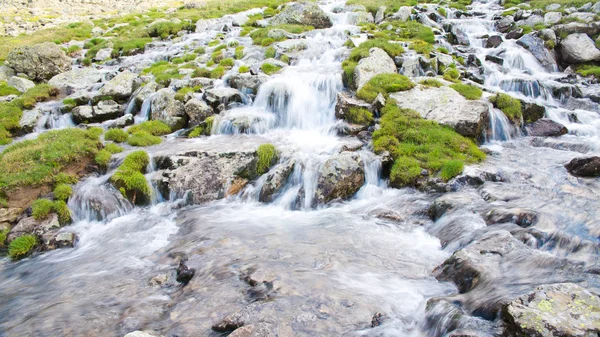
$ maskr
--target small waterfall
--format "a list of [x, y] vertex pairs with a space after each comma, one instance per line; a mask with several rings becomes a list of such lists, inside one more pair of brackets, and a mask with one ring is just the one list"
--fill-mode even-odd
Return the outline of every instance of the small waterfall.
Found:
[[68, 205], [72, 212], [74, 221], [106, 221], [126, 215], [133, 209], [133, 205], [107, 181], [110, 179], [111, 174], [105, 174], [107, 175], [90, 177], [74, 186], [73, 196], [69, 200]]
[[375, 156], [372, 152], [366, 151], [361, 151], [360, 155], [364, 165], [365, 177], [365, 183], [361, 189], [357, 193], [356, 198], [361, 199], [366, 199], [375, 197], [381, 195], [383, 188], [387, 187], [382, 181], [380, 176], [381, 168], [381, 162], [379, 158]]
[[509, 120], [503, 112], [499, 109], [494, 108], [491, 103], [489, 106], [489, 127], [485, 135], [485, 141], [489, 143], [489, 142], [500, 141], [508, 141], [512, 139], [512, 134], [514, 129], [511, 124]]
[[[145, 176], [148, 184], [151, 188], [151, 205], [156, 205], [166, 201], [159, 188], [154, 182], [151, 178], [155, 174], [156, 170], [156, 166], [154, 160], [150, 155], [148, 167], [147, 165], [146, 172]], [[175, 199], [171, 199], [172, 201]], [[171, 196], [168, 197], [171, 198]]]
[[150, 116], [151, 109], [151, 105], [154, 94], [152, 94], [147, 97], [143, 102], [139, 113], [134, 117], [135, 123], [136, 124], [142, 123], [143, 122], [149, 120]]

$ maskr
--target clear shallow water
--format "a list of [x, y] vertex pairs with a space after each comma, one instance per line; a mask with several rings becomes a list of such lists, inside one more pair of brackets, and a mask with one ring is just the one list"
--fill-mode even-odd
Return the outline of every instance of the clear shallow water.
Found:
[[[390, 189], [379, 178], [380, 164], [365, 150], [367, 182], [353, 200], [315, 209], [292, 210], [293, 200], [285, 193], [271, 204], [257, 203], [254, 191], [260, 187], [260, 179], [239, 196], [199, 206], [181, 207], [180, 200], [156, 201], [151, 207], [134, 209], [104, 182], [109, 176], [93, 177], [79, 184], [70, 206], [77, 220], [69, 229], [81, 237], [75, 249], [58, 250], [18, 262], [0, 261], [0, 336], [121, 336], [136, 329], [154, 329], [166, 336], [216, 336], [209, 328], [224, 317], [241, 311], [247, 318], [247, 323], [268, 322], [283, 336], [328, 336], [351, 335], [380, 336], [437, 336], [444, 322], [426, 322], [425, 311], [427, 299], [458, 294], [453, 283], [436, 281], [431, 272], [458, 249], [498, 226], [486, 226], [485, 215], [492, 208], [524, 207], [537, 211], [539, 219], [535, 227], [552, 238], [532, 244], [549, 256], [564, 257], [590, 268], [597, 268], [598, 240], [598, 180], [577, 179], [568, 175], [562, 165], [583, 152], [590, 155], [598, 152], [598, 114], [586, 110], [576, 111], [580, 123], [567, 124], [560, 100], [531, 93], [530, 97], [550, 107], [548, 117], [566, 124], [572, 134], [555, 139], [538, 140], [521, 136], [508, 129], [503, 115], [495, 110], [494, 133], [486, 146], [493, 152], [483, 164], [467, 168], [466, 172], [490, 172], [502, 177], [503, 182], [486, 182], [478, 188], [465, 186], [458, 192], [473, 197], [469, 205], [433, 223], [426, 212], [437, 195], [406, 189]], [[264, 84], [251, 106], [226, 111], [223, 118], [256, 117], [261, 121], [245, 135], [223, 123], [215, 125], [217, 135], [197, 140], [169, 139], [162, 145], [149, 149], [151, 156], [180, 149], [253, 146], [267, 140], [281, 149], [282, 157], [301, 163], [286, 188], [293, 197], [299, 188], [313, 192], [319, 167], [351, 139], [337, 136], [333, 109], [336, 94], [341, 90], [342, 31], [349, 29], [342, 13], [332, 17], [340, 24], [310, 36], [301, 60]], [[514, 61], [507, 74], [484, 62], [487, 88], [506, 91], [497, 78], [510, 82], [524, 75], [551, 81], [558, 75], [546, 72], [520, 47], [508, 41], [502, 45]], [[534, 265], [518, 265], [505, 275], [507, 281], [492, 286], [497, 292], [482, 293], [480, 301], [517, 290], [513, 281], [526, 288], [545, 274]], [[494, 29], [489, 23], [494, 4], [476, 4], [477, 11], [490, 11], [488, 17], [465, 21], [463, 25], [481, 60], [489, 52], [476, 37]], [[187, 35], [181, 43], [160, 46], [145, 55], [126, 58], [125, 64], [135, 65], [179, 52], [187, 42], [211, 40], [216, 32]], [[176, 268], [183, 256], [197, 275], [183, 288], [174, 281]], [[94, 202], [112, 205], [111, 212], [98, 215], [91, 206]], [[150, 285], [152, 278], [165, 273], [169, 280], [163, 287]], [[383, 314], [383, 325], [371, 329], [371, 319], [376, 312]], [[252, 286], [246, 276], [269, 285]], [[533, 75], [522, 74], [520, 66], [533, 70]], [[340, 3], [332, 3], [323, 7], [329, 10]], [[146, 117], [144, 107], [138, 121]]]

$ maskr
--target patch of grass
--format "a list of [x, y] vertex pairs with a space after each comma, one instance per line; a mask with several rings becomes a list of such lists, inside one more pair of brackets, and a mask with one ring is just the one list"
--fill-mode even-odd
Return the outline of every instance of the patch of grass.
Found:
[[351, 123], [355, 124], [364, 125], [369, 125], [374, 121], [373, 114], [368, 110], [363, 108], [353, 107], [349, 109], [346, 115], [346, 120]]
[[72, 193], [72, 189], [70, 185], [64, 184], [58, 184], [53, 191], [55, 199], [58, 200], [66, 201], [67, 200], [71, 197]]
[[250, 70], [251, 69], [247, 66], [245, 65], [238, 67], [238, 72], [241, 73], [248, 73]]
[[136, 125], [131, 126], [127, 131], [131, 134], [143, 131], [151, 135], [155, 136], [159, 136], [166, 135], [172, 132], [169, 126], [163, 122], [158, 120], [149, 120]]
[[380, 92], [387, 98], [389, 93], [410, 90], [416, 85], [406, 76], [398, 74], [381, 74], [375, 76], [364, 85], [357, 93], [357, 97], [367, 102], [372, 102]]
[[21, 93], [20, 91], [13, 87], [8, 85], [7, 83], [2, 81], [1, 83], [0, 81], [0, 96], [16, 95], [20, 95]]
[[49, 131], [42, 134], [36, 139], [23, 141], [7, 147], [0, 155], [0, 191], [7, 192], [18, 187], [33, 186], [57, 182], [66, 168], [80, 161], [93, 158], [101, 145], [95, 133], [75, 128]]
[[195, 29], [194, 25], [190, 22], [183, 21], [179, 23], [171, 22], [160, 22], [151, 24], [148, 30], [148, 34], [152, 37], [159, 37], [164, 40], [168, 38], [173, 35], [175, 35], [179, 32], [183, 30], [187, 31], [191, 31]]
[[266, 59], [267, 58], [275, 58], [276, 54], [276, 52], [275, 48], [271, 47], [270, 47], [266, 49], [264, 53]]
[[167, 61], [159, 61], [147, 68], [142, 71], [142, 74], [149, 74], [153, 75], [157, 83], [164, 86], [168, 86], [172, 79], [180, 79], [184, 76], [180, 74], [177, 66]]
[[225, 74], [226, 70], [224, 67], [220, 66], [219, 66], [215, 68], [210, 72], [210, 78], [214, 79], [218, 79], [222, 77]]
[[450, 86], [450, 87], [459, 93], [464, 97], [469, 100], [476, 100], [482, 97], [482, 90], [477, 87], [474, 86], [461, 83], [456, 83], [451, 85]]
[[175, 95], [175, 99], [184, 103], [185, 97], [187, 94], [197, 92], [201, 90], [201, 87], [199, 86], [195, 86], [197, 87], [186, 87], [179, 89]]
[[202, 55], [206, 53], [206, 51], [204, 47], [199, 47], [195, 49], [194, 48], [194, 53], [198, 55]]
[[216, 63], [219, 63], [224, 57], [223, 51], [221, 50], [216, 50], [218, 51], [214, 51], [211, 55], [211, 59]]
[[379, 48], [383, 50], [392, 58], [400, 55], [404, 53], [403, 47], [399, 44], [390, 42], [384, 39], [375, 39], [373, 40], [369, 40], [362, 43], [357, 47], [353, 49], [348, 59], [353, 62], [357, 62], [362, 59], [370, 56], [369, 50], [375, 47]]
[[235, 59], [239, 60], [243, 58], [245, 54], [244, 53], [244, 47], [242, 46], [238, 46], [235, 50]]
[[521, 27], [523, 31], [522, 32], [523, 35], [530, 34], [533, 30], [534, 29], [530, 26], [528, 25], [525, 25], [521, 26]]
[[199, 77], [210, 78], [210, 75], [211, 71], [209, 69], [205, 68], [196, 68], [192, 74], [192, 77]]
[[589, 65], [581, 65], [576, 67], [576, 72], [581, 75], [584, 76], [593, 76], [599, 78], [600, 78], [600, 66], [591, 65], [587, 64]]
[[438, 49], [437, 47], [437, 51], [443, 54], [449, 54], [449, 50], [447, 48], [443, 47], [439, 47]]
[[458, 160], [450, 160], [445, 163], [442, 167], [440, 172], [440, 176], [444, 181], [448, 181], [462, 173], [464, 168], [464, 164], [462, 161]]
[[[440, 125], [436, 122], [423, 119], [418, 113], [412, 110], [399, 108], [394, 100], [388, 100], [387, 105], [382, 109], [381, 128], [373, 133], [374, 148], [377, 154], [388, 150], [394, 161], [390, 174], [390, 184], [394, 187], [401, 187], [415, 185], [421, 176], [421, 170], [426, 170], [431, 174], [435, 174], [451, 161], [459, 161], [463, 163], [476, 163], [485, 159], [485, 154], [469, 139], [460, 135], [448, 127]], [[450, 162], [446, 169], [445, 177], [456, 171], [456, 164]]]
[[112, 128], [108, 130], [107, 130], [104, 135], [105, 140], [109, 141], [113, 141], [117, 143], [121, 143], [126, 141], [128, 137], [128, 133], [121, 129], [116, 128]]
[[[435, 37], [431, 28], [416, 21], [390, 21], [385, 23], [384, 23], [379, 26], [380, 30], [388, 34], [389, 38], [395, 40], [421, 40], [430, 44], [435, 44]], [[391, 25], [391, 30], [386, 29]]]
[[149, 185], [143, 173], [144, 173], [149, 163], [149, 155], [144, 151], [135, 151], [128, 155], [111, 178], [111, 182], [134, 204], [141, 204], [146, 203], [150, 200], [151, 190]]
[[281, 67], [277, 65], [275, 65], [268, 63], [264, 63], [261, 67], [261, 69], [265, 74], [270, 75], [271, 75], [281, 70]]
[[95, 161], [99, 166], [103, 168], [107, 168], [111, 158], [112, 154], [108, 151], [104, 149], [98, 152], [95, 157]]
[[7, 236], [10, 231], [9, 229], [3, 229], [5, 230], [0, 230], [0, 247], [4, 247]]
[[514, 98], [507, 94], [499, 93], [489, 99], [492, 104], [497, 108], [503, 111], [504, 114], [510, 119], [514, 121], [520, 121], [522, 117], [522, 108], [520, 100]]
[[257, 173], [261, 175], [267, 172], [277, 159], [278, 155], [276, 148], [271, 144], [263, 144], [258, 147], [257, 152], [258, 156], [257, 169]]
[[448, 68], [444, 73], [443, 78], [448, 81], [454, 82], [458, 80], [460, 78], [460, 74], [459, 71], [454, 68]]
[[198, 126], [196, 127], [189, 133], [188, 138], [195, 138], [201, 136], [201, 135], [210, 136], [214, 122], [215, 117], [213, 116], [209, 116]]
[[444, 17], [447, 17], [447, 13], [445, 8], [443, 7], [439, 7], [438, 9], [438, 13]]
[[229, 68], [234, 67], [232, 66], [236, 63], [235, 62], [233, 58], [228, 58], [221, 60], [219, 64], [221, 66]]
[[18, 260], [28, 256], [33, 250], [37, 246], [38, 242], [36, 236], [27, 234], [28, 235], [23, 235], [13, 240], [9, 245], [8, 249], [8, 253], [9, 257], [13, 260]]
[[420, 40], [415, 40], [417, 41], [412, 42], [409, 47], [410, 49], [415, 51], [419, 54], [422, 54], [428, 56], [433, 50], [433, 46], [430, 44], [424, 41]]
[[113, 143], [107, 143], [105, 146], [104, 150], [108, 151], [109, 153], [114, 154], [123, 152], [123, 148]]
[[87, 57], [82, 60], [82, 65], [87, 67], [91, 66], [92, 62], [91, 58]]
[[449, 7], [465, 11], [466, 9], [467, 11], [467, 6], [471, 5], [472, 1], [473, 0], [453, 0]]
[[288, 64], [290, 63], [290, 59], [288, 55], [283, 54], [282, 56], [281, 54], [280, 60], [285, 63]]
[[128, 138], [127, 142], [130, 146], [143, 147], [155, 145], [159, 144], [163, 141], [160, 137], [156, 136], [144, 131], [139, 131], [134, 133]]
[[346, 4], [349, 5], [362, 5], [370, 12], [375, 15], [377, 11], [380, 6], [387, 6], [386, 14], [389, 14], [397, 12], [401, 6], [414, 6], [420, 2], [416, 0], [348, 0]]
[[64, 99], [62, 103], [63, 103], [64, 108], [66, 111], [70, 111], [77, 106], [77, 102], [73, 99], [69, 98], [65, 99]]
[[47, 218], [53, 210], [53, 203], [51, 200], [45, 199], [38, 199], [33, 202], [31, 207], [32, 209], [32, 216], [37, 220], [41, 220]]
[[419, 84], [429, 87], [434, 87], [438, 88], [444, 85], [438, 80], [432, 78], [428, 78], [420, 81]]
[[71, 223], [71, 213], [65, 201], [60, 200], [53, 202], [53, 209], [56, 214], [57, 214], [59, 222], [62, 226], [66, 225], [70, 223]]

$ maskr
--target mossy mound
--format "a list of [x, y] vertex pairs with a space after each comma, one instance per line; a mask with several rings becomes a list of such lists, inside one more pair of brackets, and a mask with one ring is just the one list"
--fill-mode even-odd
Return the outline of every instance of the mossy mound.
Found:
[[278, 157], [278, 153], [275, 147], [271, 144], [263, 144], [258, 147], [257, 152], [258, 157], [257, 168], [257, 173], [261, 175], [269, 171], [270, 167], [274, 165]]
[[137, 151], [129, 154], [124, 160], [115, 173], [111, 178], [111, 182], [128, 200], [137, 205], [149, 203], [151, 196], [151, 189], [144, 175], [144, 173], [149, 163], [149, 155], [144, 151]]
[[28, 256], [34, 249], [38, 243], [36, 236], [32, 235], [23, 235], [14, 239], [10, 244], [8, 248], [8, 254], [10, 258], [14, 260], [18, 260]]
[[476, 100], [481, 98], [482, 94], [482, 90], [472, 85], [469, 85], [461, 83], [456, 83], [451, 85], [450, 86], [450, 87], [459, 93], [464, 97], [469, 100]]
[[522, 116], [522, 106], [520, 100], [514, 98], [507, 94], [499, 93], [489, 99], [492, 104], [497, 108], [503, 111], [504, 114], [512, 121], [520, 123]]
[[386, 99], [390, 93], [409, 90], [415, 87], [415, 83], [405, 76], [398, 74], [381, 74], [373, 77], [357, 92], [357, 97], [367, 102], [372, 102], [377, 97], [379, 93], [383, 94]]

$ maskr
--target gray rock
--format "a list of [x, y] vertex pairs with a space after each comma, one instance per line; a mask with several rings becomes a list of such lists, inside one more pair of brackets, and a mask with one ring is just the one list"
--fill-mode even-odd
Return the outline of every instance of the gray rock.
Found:
[[600, 51], [596, 47], [593, 40], [586, 34], [571, 34], [561, 41], [560, 48], [561, 55], [563, 60], [568, 63], [583, 63], [595, 61], [600, 61]]
[[268, 81], [269, 77], [261, 74], [260, 75], [242, 74], [236, 74], [238, 75], [233, 75], [228, 79], [231, 87], [239, 90], [243, 92], [248, 91], [253, 94], [257, 94], [260, 86]]
[[183, 103], [175, 99], [175, 92], [169, 88], [165, 88], [158, 91], [152, 96], [151, 105], [151, 119], [163, 121], [165, 123], [174, 131], [182, 128], [186, 126], [188, 121], [188, 116], [186, 113]]
[[113, 58], [111, 57], [113, 49], [111, 48], [104, 48], [99, 50], [98, 51], [95, 56], [94, 54], [93, 60], [96, 61], [102, 61]]
[[68, 93], [71, 93], [76, 91], [89, 89], [104, 79], [104, 73], [94, 68], [88, 67], [86, 68], [76, 69], [56, 75], [49, 80], [48, 84]]
[[54, 235], [47, 236], [46, 240], [42, 243], [42, 251], [48, 251], [53, 250], [61, 248], [73, 248], [77, 240], [77, 234], [70, 232], [61, 232]]
[[549, 119], [540, 119], [526, 126], [527, 132], [530, 136], [545, 137], [557, 137], [568, 133], [567, 128], [563, 125], [553, 121]]
[[7, 84], [12, 87], [13, 87], [22, 93], [26, 92], [26, 91], [35, 87], [35, 83], [27, 79], [19, 77], [14, 76], [9, 79]]
[[57, 45], [51, 42], [44, 43], [31, 46], [26, 46], [14, 48], [8, 55], [5, 64], [14, 69], [16, 73], [23, 73], [29, 78], [35, 81], [41, 81], [48, 80], [56, 75], [71, 70], [71, 59], [65, 55], [64, 51]]
[[17, 219], [23, 212], [23, 209], [19, 208], [0, 208], [0, 223], [4, 223], [6, 222], [10, 223], [14, 223]]
[[98, 123], [113, 119], [118, 118], [121, 113], [121, 108], [119, 104], [112, 100], [108, 100], [99, 102], [97, 106], [93, 107], [88, 105], [75, 107], [72, 111], [73, 120], [77, 123]]
[[194, 98], [188, 101], [185, 105], [185, 112], [189, 119], [189, 127], [196, 126], [198, 125], [214, 113], [212, 108], [205, 103], [204, 101], [200, 100]]
[[572, 175], [580, 177], [600, 177], [600, 157], [588, 157], [586, 158], [576, 158], [570, 161], [565, 167]]
[[553, 29], [542, 29], [540, 32], [540, 36], [546, 41], [548, 41], [549, 40], [554, 42], [555, 44], [557, 41], [556, 35]]
[[495, 48], [499, 46], [503, 41], [502, 37], [498, 35], [493, 35], [495, 36], [490, 36], [486, 41], [485, 48]]
[[221, 103], [226, 105], [232, 103], [238, 102], [242, 102], [242, 95], [237, 89], [233, 88], [216, 88], [205, 91], [204, 98], [213, 108], [217, 108]]
[[538, 218], [537, 213], [534, 211], [529, 209], [517, 208], [503, 209], [505, 208], [495, 208], [488, 212], [485, 216], [487, 224], [509, 223], [513, 223], [523, 227], [528, 227], [533, 225], [537, 222]]
[[6, 82], [12, 77], [16, 75], [15, 71], [11, 68], [4, 65], [0, 66], [0, 81], [2, 81]]
[[94, 110], [92, 106], [88, 105], [83, 105], [85, 106], [80, 106], [73, 108], [72, 112], [73, 120], [77, 123], [87, 123], [91, 121], [94, 117]]
[[524, 20], [521, 20], [517, 22], [517, 25], [520, 26], [530, 26], [532, 27], [539, 23], [543, 23], [545, 18], [540, 15], [531, 15], [531, 16]]
[[288, 3], [282, 12], [271, 19], [271, 25], [288, 24], [308, 25], [313, 26], [317, 29], [328, 28], [332, 26], [332, 22], [325, 12], [324, 13], [316, 3], [297, 3]]
[[279, 336], [274, 330], [271, 324], [261, 322], [259, 323], [246, 325], [236, 329], [236, 330], [228, 336], [232, 337], [274, 337]]
[[385, 15], [385, 12], [387, 8], [386, 6], [380, 6], [377, 11], [375, 17], [375, 23], [377, 24], [381, 23], [384, 19]]
[[361, 158], [357, 153], [351, 152], [343, 152], [328, 159], [319, 171], [319, 177], [316, 190], [316, 196], [315, 201], [319, 204], [325, 204], [337, 199], [345, 200], [350, 198], [363, 186], [365, 179], [364, 165]]
[[412, 11], [412, 7], [408, 6], [402, 6], [397, 12], [392, 15], [391, 19], [394, 20], [406, 21], [410, 18]]
[[21, 133], [25, 134], [33, 132], [39, 120], [43, 116], [43, 112], [39, 109], [28, 110], [24, 111], [21, 118], [19, 122], [20, 128]]
[[559, 22], [562, 18], [562, 13], [558, 12], [549, 12], [544, 15], [544, 24], [548, 26], [551, 25], [553, 25]]
[[125, 115], [107, 123], [106, 126], [108, 128], [123, 128], [127, 126], [135, 124], [134, 123], [134, 116], [131, 114], [125, 114]]
[[594, 13], [573, 13], [567, 16], [567, 18], [574, 20], [580, 21], [581, 22], [582, 21], [586, 23], [590, 23], [595, 21], [595, 18], [596, 14]]
[[397, 69], [393, 59], [384, 51], [379, 48], [370, 48], [370, 56], [361, 60], [354, 71], [354, 87], [359, 89], [376, 75], [390, 73], [397, 73]]
[[557, 36], [561, 36], [564, 34], [569, 34], [580, 33], [587, 34], [590, 36], [600, 33], [600, 23], [592, 23], [588, 24], [576, 22], [572, 22], [567, 24], [557, 25], [552, 28], [555, 32]]
[[58, 217], [55, 213], [51, 213], [46, 219], [41, 220], [37, 220], [32, 217], [27, 217], [20, 220], [16, 226], [12, 228], [7, 237], [7, 243], [9, 243], [18, 237], [27, 234], [31, 234], [39, 236], [43, 236], [51, 232], [55, 232], [57, 230], [61, 227], [59, 222]]
[[372, 111], [372, 106], [368, 103], [353, 97], [345, 93], [341, 92], [337, 94], [337, 101], [335, 109], [335, 114], [336, 118], [340, 119], [345, 120], [348, 112], [351, 108], [363, 108]]
[[124, 71], [116, 76], [108, 82], [100, 89], [99, 94], [102, 96], [110, 96], [116, 99], [127, 99], [137, 88], [136, 80], [138, 77], [137, 75], [129, 71]]
[[411, 90], [395, 93], [390, 95], [391, 98], [395, 99], [400, 107], [415, 110], [424, 118], [435, 121], [443, 125], [447, 125], [462, 135], [468, 137], [477, 138], [481, 137], [484, 128], [487, 127], [489, 119], [489, 107], [487, 103], [479, 100], [468, 100], [454, 90], [448, 87], [430, 88], [420, 86]]
[[351, 12], [346, 14], [347, 16], [347, 23], [351, 25], [358, 25], [370, 23], [374, 23], [375, 21], [374, 17], [373, 17], [372, 13], [368, 12], [361, 11], [357, 12]]
[[592, 6], [591, 11], [595, 13], [600, 14], [600, 1], [597, 2]]
[[144, 101], [150, 97], [151, 95], [155, 93], [158, 88], [158, 84], [154, 82], [150, 82], [138, 90], [136, 95], [135, 96], [135, 103], [138, 108], [139, 108], [143, 105]]
[[544, 8], [548, 11], [552, 11], [557, 10], [562, 6], [559, 4], [551, 4], [549, 5], [548, 5]]
[[159, 337], [158, 335], [153, 333], [142, 331], [135, 331], [125, 335], [124, 337]]
[[521, 37], [516, 43], [531, 52], [533, 55], [543, 67], [549, 71], [556, 71], [558, 68], [556, 61], [552, 53], [547, 50], [544, 45], [544, 41], [537, 37], [532, 34], [528, 34]]
[[259, 200], [262, 202], [271, 202], [274, 198], [281, 190], [284, 186], [293, 170], [295, 165], [295, 161], [288, 161], [284, 163], [279, 164], [270, 170], [265, 177], [265, 181], [259, 194]]
[[441, 218], [444, 214], [449, 213], [455, 210], [461, 209], [474, 203], [474, 198], [470, 194], [464, 193], [454, 193], [450, 194], [445, 194], [435, 200], [428, 209], [428, 213], [431, 219], [435, 221]]
[[513, 25], [514, 23], [514, 18], [511, 16], [506, 16], [496, 22], [495, 27], [496, 25], [496, 30], [502, 33], [504, 33], [508, 32]]
[[581, 337], [594, 336], [600, 333], [600, 298], [578, 285], [571, 283], [561, 283], [559, 284], [548, 284], [540, 286], [531, 292], [514, 300], [504, 307], [502, 311], [502, 317], [505, 323], [505, 336], [524, 336], [541, 337], [550, 336]]

